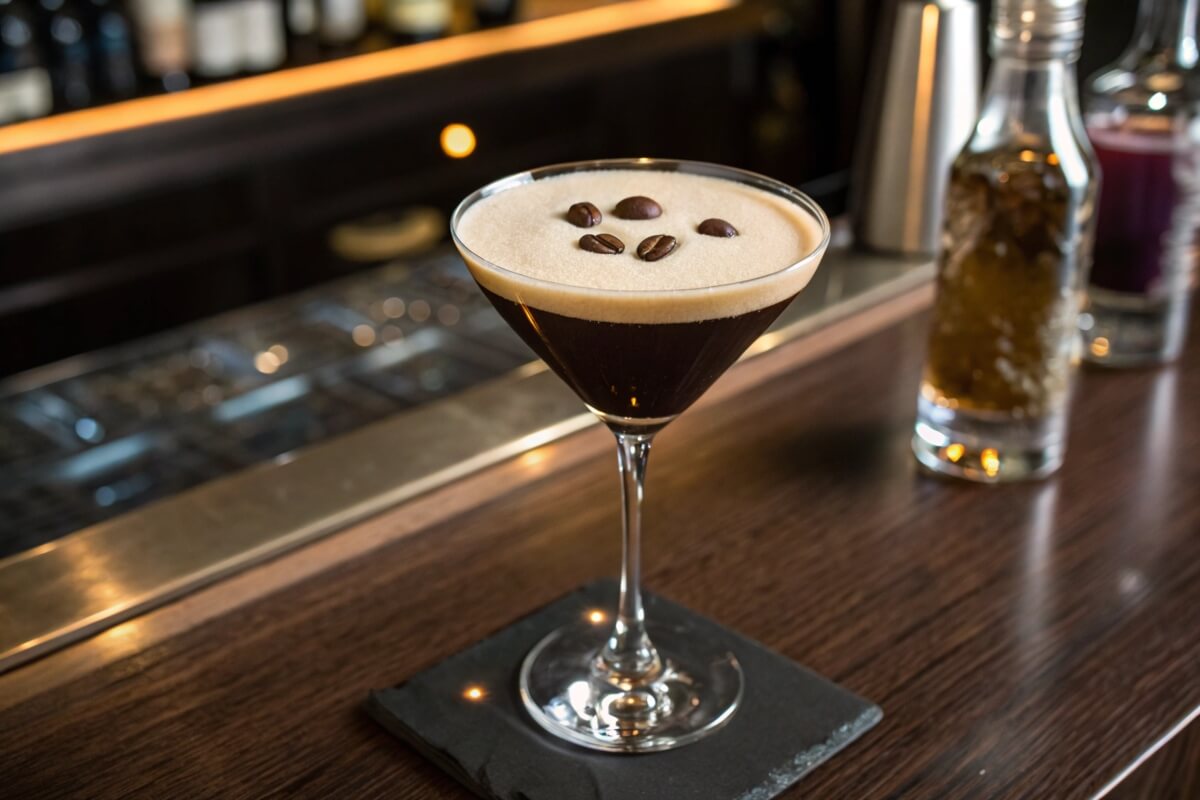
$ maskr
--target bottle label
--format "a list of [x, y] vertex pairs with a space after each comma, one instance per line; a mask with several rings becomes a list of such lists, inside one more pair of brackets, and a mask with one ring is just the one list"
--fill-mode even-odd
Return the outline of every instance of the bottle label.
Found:
[[35, 67], [0, 75], [0, 124], [4, 124], [44, 116], [52, 111], [53, 101], [51, 81], [46, 69]]
[[288, 20], [290, 33], [295, 36], [311, 36], [317, 32], [319, 25], [318, 0], [288, 0]]
[[366, 26], [366, 12], [363, 0], [321, 0], [321, 37], [329, 42], [337, 44], [352, 42], [364, 34]]
[[396, 33], [423, 35], [438, 34], [443, 32], [449, 27], [452, 17], [452, 4], [447, 0], [390, 0], [386, 7], [386, 21], [389, 28]]
[[199, 5], [194, 8], [193, 29], [193, 56], [195, 72], [201, 76], [214, 78], [231, 76], [237, 73], [242, 65], [242, 17], [238, 4], [233, 2], [222, 2]]
[[148, 73], [156, 77], [188, 71], [190, 57], [188, 35], [188, 0], [132, 0], [130, 10], [137, 26], [142, 61]]
[[134, 17], [140, 25], [151, 27], [162, 25], [186, 27], [190, 3], [186, 0], [132, 0], [130, 9]]
[[240, 27], [242, 38], [242, 63], [247, 70], [259, 72], [273, 69], [282, 65], [286, 58], [286, 37], [280, 0], [242, 0], [239, 7], [241, 16]]

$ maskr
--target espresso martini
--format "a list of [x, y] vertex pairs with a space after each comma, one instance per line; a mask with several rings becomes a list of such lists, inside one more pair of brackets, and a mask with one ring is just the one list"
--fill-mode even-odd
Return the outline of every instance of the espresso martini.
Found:
[[607, 422], [669, 420], [691, 405], [762, 333], [810, 279], [818, 263], [823, 234], [818, 219], [791, 200], [744, 183], [682, 172], [611, 169], [577, 172], [512, 185], [479, 200], [463, 212], [454, 230], [471, 272], [497, 310], [535, 352]]
[[641, 506], [649, 451], [658, 431], [695, 401], [808, 283], [828, 242], [828, 219], [810, 199], [781, 183], [732, 168], [700, 163], [639, 159], [552, 166], [500, 180], [466, 198], [453, 217], [452, 234], [474, 277], [502, 316], [615, 434], [622, 480], [623, 554], [619, 594], [613, 618], [598, 609], [546, 635], [525, 657], [518, 679], [520, 697], [531, 718], [552, 734], [585, 747], [628, 754], [678, 748], [717, 731], [733, 716], [743, 694], [744, 677], [736, 655], [682, 620], [661, 627], [646, 621], [640, 593]]

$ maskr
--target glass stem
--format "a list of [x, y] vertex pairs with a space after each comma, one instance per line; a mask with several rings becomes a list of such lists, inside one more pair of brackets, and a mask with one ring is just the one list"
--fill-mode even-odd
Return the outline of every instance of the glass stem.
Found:
[[623, 528], [623, 554], [618, 612], [612, 632], [601, 657], [611, 677], [621, 682], [634, 682], [657, 674], [662, 666], [658, 655], [645, 630], [644, 613], [640, 588], [641, 542], [641, 508], [646, 467], [654, 435], [617, 432], [618, 456], [621, 476], [624, 513]]

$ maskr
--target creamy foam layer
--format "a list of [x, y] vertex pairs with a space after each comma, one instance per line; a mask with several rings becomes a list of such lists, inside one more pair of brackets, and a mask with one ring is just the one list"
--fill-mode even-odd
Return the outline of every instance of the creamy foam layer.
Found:
[[[470, 252], [462, 253], [476, 279], [489, 290], [505, 298], [543, 310], [574, 317], [613, 322], [684, 322], [734, 316], [772, 305], [794, 296], [808, 283], [820, 260], [821, 230], [818, 220], [792, 202], [762, 190], [719, 178], [675, 172], [624, 170], [602, 170], [567, 174], [515, 186], [477, 202], [463, 214], [456, 228], [458, 239]], [[611, 212], [620, 199], [635, 195], [650, 196], [663, 207], [663, 215], [652, 220], [621, 220]], [[675, 252], [657, 262], [646, 262], [636, 256], [637, 245], [645, 238], [659, 233], [673, 236], [680, 242]], [[582, 250], [578, 241], [584, 234], [612, 233], [624, 242], [625, 250], [621, 255], [602, 255]], [[583, 230], [565, 221], [567, 209], [577, 202], [593, 202], [605, 216], [600, 224]], [[712, 216], [726, 220], [740, 232], [735, 238], [719, 238], [698, 234], [696, 225]]]

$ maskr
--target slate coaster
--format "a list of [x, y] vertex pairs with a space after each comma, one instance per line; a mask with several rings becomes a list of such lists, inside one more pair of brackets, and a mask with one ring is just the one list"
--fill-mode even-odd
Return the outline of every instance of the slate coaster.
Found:
[[[743, 702], [728, 725], [709, 737], [676, 750], [645, 754], [614, 754], [591, 751], [563, 742], [538, 727], [525, 711], [517, 692], [518, 673], [524, 656], [547, 633], [595, 608], [612, 609], [616, 606], [617, 581], [603, 579], [577, 590], [397, 687], [370, 692], [367, 712], [390, 732], [415, 747], [481, 797], [502, 800], [660, 800], [707, 798], [762, 800], [773, 798], [859, 737], [882, 719], [882, 709], [761, 645], [662, 598], [646, 593], [647, 617], [666, 623], [685, 621], [700, 635], [724, 642], [741, 662], [745, 679]], [[472, 702], [464, 694], [474, 686], [484, 695]]]

